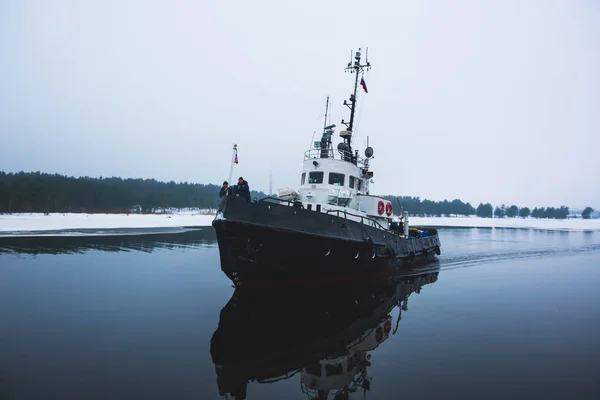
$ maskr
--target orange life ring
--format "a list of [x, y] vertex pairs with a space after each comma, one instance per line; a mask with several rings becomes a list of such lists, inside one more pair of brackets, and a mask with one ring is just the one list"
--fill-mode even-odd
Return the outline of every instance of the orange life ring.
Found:
[[386, 334], [387, 336], [391, 330], [391, 324], [390, 320], [387, 320], [385, 323], [384, 328], [384, 330]]
[[379, 344], [382, 341], [383, 337], [383, 331], [381, 327], [382, 326], [378, 326], [376, 332], [376, 339]]
[[392, 213], [392, 206], [391, 202], [387, 202], [385, 209], [387, 215], [390, 216]]
[[379, 200], [378, 205], [378, 212], [380, 215], [384, 213], [384, 202], [381, 200]]

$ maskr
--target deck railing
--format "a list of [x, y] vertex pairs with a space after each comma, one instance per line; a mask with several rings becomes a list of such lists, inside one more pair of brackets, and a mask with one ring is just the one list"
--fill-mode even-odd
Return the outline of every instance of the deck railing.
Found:
[[[347, 211], [341, 210], [333, 210], [329, 210], [323, 211], [324, 214], [328, 214], [335, 215], [338, 217], [342, 216], [344, 219], [348, 219], [348, 216], [353, 217], [360, 220], [361, 224], [365, 224], [365, 220], [369, 222], [368, 225], [402, 237], [405, 235], [401, 232], [397, 232], [393, 230], [386, 228], [382, 225], [376, 220], [370, 217], [365, 216], [352, 213]], [[296, 207], [300, 208], [305, 209], [304, 205], [298, 201], [295, 202], [271, 197], [265, 197], [257, 201], [260, 202], [286, 203], [290, 206]]]
[[361, 215], [351, 213], [346, 211], [340, 210], [328, 210], [324, 213], [329, 214], [336, 214], [339, 218], [341, 213], [345, 219], [348, 219], [348, 215], [353, 217], [360, 218], [360, 221], [363, 225], [366, 219], [370, 224], [368, 225], [385, 231], [399, 236], [404, 236], [402, 233], [394, 231], [384, 227], [376, 220], [372, 218]]
[[309, 149], [304, 154], [304, 161], [315, 159], [329, 159], [345, 161], [350, 162], [356, 165], [364, 166], [364, 159], [357, 155], [347, 151], [342, 151], [335, 149]]

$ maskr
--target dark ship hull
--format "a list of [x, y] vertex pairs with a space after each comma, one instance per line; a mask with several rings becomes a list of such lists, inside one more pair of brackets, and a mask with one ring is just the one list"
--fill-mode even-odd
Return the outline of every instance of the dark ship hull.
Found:
[[[394, 273], [405, 266], [433, 259], [440, 251], [437, 230], [430, 228], [419, 228], [428, 233], [428, 237], [408, 237], [354, 220], [352, 214], [343, 212], [329, 213], [305, 209], [300, 206], [267, 198], [260, 201], [250, 203], [240, 197], [228, 196], [222, 205], [224, 218], [216, 218], [212, 223], [217, 235], [222, 270], [235, 285], [268, 284], [303, 284], [327, 281], [379, 276]], [[365, 217], [361, 220], [375, 225], [375, 221]]]
[[[244, 400], [248, 382], [270, 383], [282, 379], [289, 378], [298, 372], [319, 375], [321, 370], [321, 360], [350, 356], [356, 357], [360, 351], [370, 351], [392, 336], [400, 319], [393, 322], [389, 312], [415, 292], [419, 293], [423, 286], [437, 281], [438, 271], [429, 271], [417, 275], [400, 277], [393, 280], [388, 279], [370, 280], [366, 282], [343, 283], [312, 289], [308, 295], [302, 288], [286, 289], [272, 289], [256, 291], [249, 288], [238, 288], [221, 311], [219, 324], [211, 339], [210, 348], [211, 356], [216, 369], [220, 395], [229, 393]], [[363, 355], [352, 372], [357, 372], [370, 365]], [[383, 325], [384, 333], [371, 345], [367, 343]]]

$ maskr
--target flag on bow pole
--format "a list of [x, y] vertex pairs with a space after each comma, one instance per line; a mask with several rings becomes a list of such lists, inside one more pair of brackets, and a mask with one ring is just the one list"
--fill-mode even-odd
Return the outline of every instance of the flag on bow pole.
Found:
[[232, 178], [234, 164], [238, 164], [237, 145], [238, 144], [234, 144], [233, 147], [233, 160], [230, 165], [230, 169], [228, 182], [231, 182]]

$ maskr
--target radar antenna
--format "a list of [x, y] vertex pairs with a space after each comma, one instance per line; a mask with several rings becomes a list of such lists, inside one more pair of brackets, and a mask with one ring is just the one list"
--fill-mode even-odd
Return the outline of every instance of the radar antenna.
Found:
[[361, 64], [361, 50], [360, 47], [354, 56], [354, 62], [350, 61], [344, 71], [356, 74], [355, 78], [354, 91], [350, 96], [349, 101], [344, 99], [344, 103], [350, 110], [350, 122], [341, 121], [342, 124], [346, 125], [347, 129], [348, 130], [340, 132], [340, 136], [344, 139], [348, 153], [352, 155], [351, 141], [353, 132], [355, 111], [356, 109], [356, 96], [358, 88], [359, 78], [359, 74], [364, 74], [364, 71], [370, 70], [371, 66], [368, 60], [368, 48], [366, 49], [365, 64]]

